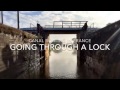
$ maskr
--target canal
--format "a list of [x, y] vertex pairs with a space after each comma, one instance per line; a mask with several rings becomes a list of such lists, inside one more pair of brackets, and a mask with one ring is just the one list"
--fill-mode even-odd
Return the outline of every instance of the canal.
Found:
[[[77, 50], [63, 50], [59, 52], [50, 51], [50, 54], [48, 62], [47, 74], [46, 76], [50, 79], [75, 79], [79, 78], [77, 64]], [[59, 40], [63, 42], [66, 40], [68, 44], [69, 42], [70, 44], [70, 40], [71, 42], [73, 38], [76, 38], [76, 35], [75, 34], [71, 35], [72, 34], [68, 35], [64, 34], [66, 35], [58, 35], [52, 34], [54, 35], [50, 35], [50, 42], [54, 41], [55, 40]]]

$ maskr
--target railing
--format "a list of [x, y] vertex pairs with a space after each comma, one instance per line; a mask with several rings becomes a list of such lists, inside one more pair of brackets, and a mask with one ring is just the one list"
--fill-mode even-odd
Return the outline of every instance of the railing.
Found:
[[[36, 26], [31, 23], [30, 24], [30, 29], [36, 30], [37, 29]], [[33, 27], [32, 28], [32, 26], [33, 26]]]
[[55, 21], [54, 20], [53, 25], [45, 25], [45, 28], [81, 28], [85, 25], [84, 24], [88, 22], [89, 21]]

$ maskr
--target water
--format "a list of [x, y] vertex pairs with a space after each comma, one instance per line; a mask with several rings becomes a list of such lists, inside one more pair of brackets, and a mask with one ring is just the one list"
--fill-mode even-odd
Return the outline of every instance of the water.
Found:
[[50, 78], [59, 79], [72, 79], [77, 78], [77, 54], [72, 53], [75, 51], [70, 51], [66, 50], [59, 53], [56, 53], [52, 51], [51, 50], [49, 61], [49, 76]]
[[[66, 50], [64, 51], [51, 51], [50, 54], [49, 59], [47, 63], [47, 77], [49, 77], [51, 79], [74, 79], [78, 78], [77, 71], [77, 54], [76, 52], [78, 51], [71, 50], [73, 51]], [[70, 42], [69, 41], [72, 41], [73, 38], [76, 38], [76, 35], [74, 34], [68, 34], [70, 35], [66, 34], [51, 34], [50, 37], [49, 41], [52, 42], [55, 40], [59, 40], [63, 42], [66, 41], [67, 41], [69, 42], [66, 42], [66, 44]]]

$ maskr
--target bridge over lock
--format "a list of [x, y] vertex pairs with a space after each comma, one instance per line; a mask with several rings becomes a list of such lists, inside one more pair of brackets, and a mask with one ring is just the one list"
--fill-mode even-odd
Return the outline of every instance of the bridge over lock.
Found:
[[[87, 22], [89, 21], [55, 21], [54, 20], [53, 25], [45, 25], [45, 27], [40, 26], [40, 24], [37, 24], [37, 33], [39, 37], [43, 39], [45, 45], [48, 45], [49, 43], [49, 35], [52, 34], [76, 34], [78, 40], [79, 39], [83, 37], [85, 32], [86, 32], [87, 28]], [[84, 61], [80, 60], [80, 56], [83, 56], [82, 53], [83, 55], [82, 50], [80, 54], [80, 42], [77, 42], [78, 46], [77, 55], [77, 64], [80, 64], [81, 61], [81, 63], [85, 61], [83, 60]], [[46, 63], [48, 63], [49, 59], [49, 51], [47, 48], [44, 52], [43, 56], [45, 57], [44, 63], [48, 62]], [[45, 68], [43, 69], [47, 68], [47, 65], [44, 64], [44, 65]]]

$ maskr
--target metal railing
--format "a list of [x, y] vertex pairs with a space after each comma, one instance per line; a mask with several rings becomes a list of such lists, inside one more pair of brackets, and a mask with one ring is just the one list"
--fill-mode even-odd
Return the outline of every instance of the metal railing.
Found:
[[30, 29], [36, 30], [37, 28], [34, 24], [30, 23]]
[[45, 28], [81, 28], [85, 25], [84, 24], [88, 22], [89, 21], [55, 21], [54, 20], [53, 25], [45, 25]]

